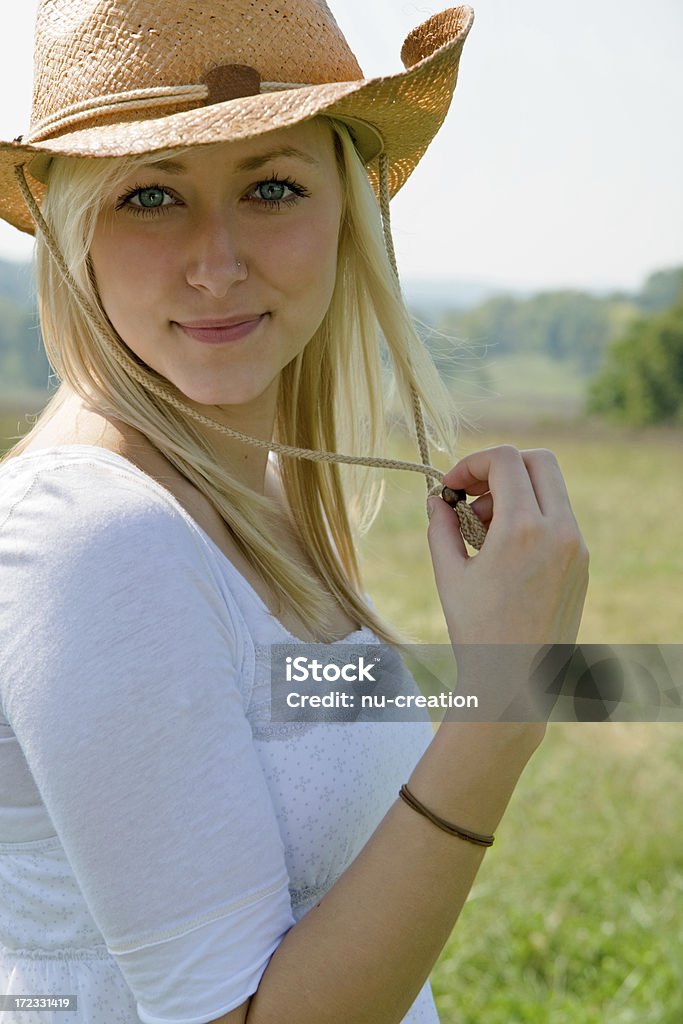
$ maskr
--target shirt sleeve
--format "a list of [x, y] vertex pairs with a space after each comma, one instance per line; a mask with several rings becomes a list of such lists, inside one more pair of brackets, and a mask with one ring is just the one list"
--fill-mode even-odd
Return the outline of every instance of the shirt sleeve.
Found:
[[0, 610], [7, 640], [0, 655], [0, 698], [90, 911], [136, 999], [140, 1018], [146, 1024], [203, 1024], [237, 1007], [255, 992], [271, 955], [293, 923], [282, 840], [262, 769], [255, 750], [239, 684], [243, 650], [239, 612], [231, 608], [208, 545], [195, 526], [145, 478], [104, 464], [72, 463], [36, 473], [0, 519]]

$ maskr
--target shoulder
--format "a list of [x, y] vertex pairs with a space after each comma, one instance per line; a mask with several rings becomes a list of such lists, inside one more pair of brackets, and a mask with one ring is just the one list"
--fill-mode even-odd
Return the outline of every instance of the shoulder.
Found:
[[0, 464], [0, 565], [32, 565], [43, 574], [49, 569], [60, 573], [63, 579], [88, 574], [91, 582], [108, 577], [120, 579], [127, 573], [133, 579], [153, 570], [155, 580], [162, 571], [167, 584], [178, 578], [200, 580], [221, 590], [215, 554], [202, 532], [171, 494], [135, 466], [113, 452], [75, 445], [37, 451]]
[[122, 673], [122, 684], [163, 664], [167, 675], [176, 670], [192, 679], [196, 659], [212, 660], [223, 672], [242, 663], [250, 644], [244, 620], [222, 576], [210, 544], [176, 501], [143, 472], [112, 453], [49, 450], [10, 460], [0, 466], [0, 596], [10, 641], [0, 655], [0, 675], [40, 675], [38, 662], [28, 665], [27, 657], [49, 660], [51, 675], [79, 680], [86, 669], [89, 678]]
[[189, 535], [191, 522], [172, 495], [131, 462], [111, 451], [89, 445], [66, 445], [33, 452], [10, 459], [0, 465], [0, 526], [10, 519], [31, 509], [47, 511], [59, 521], [60, 527], [69, 531], [78, 523], [87, 526], [88, 532], [96, 531], [105, 525], [109, 528], [123, 521], [127, 527], [148, 520], [167, 523], [181, 522], [183, 535]]

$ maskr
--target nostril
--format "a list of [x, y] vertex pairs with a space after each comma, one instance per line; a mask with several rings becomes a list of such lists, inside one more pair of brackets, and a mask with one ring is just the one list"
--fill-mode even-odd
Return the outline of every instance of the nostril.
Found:
[[194, 260], [189, 261], [186, 267], [186, 279], [191, 286], [211, 294], [217, 297], [223, 297], [235, 284], [246, 280], [248, 276], [248, 268], [245, 260], [237, 257], [233, 251], [226, 252], [224, 248], [220, 249], [216, 248], [209, 252], [205, 251]]

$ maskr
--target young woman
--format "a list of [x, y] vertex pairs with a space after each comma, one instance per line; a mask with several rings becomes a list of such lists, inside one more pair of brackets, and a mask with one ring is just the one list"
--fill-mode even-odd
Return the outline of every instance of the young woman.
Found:
[[[414, 31], [403, 46], [405, 73], [366, 81], [322, 0], [134, 4], [45, 0], [38, 14], [34, 110], [30, 134], [0, 150], [2, 216], [24, 231], [37, 226], [37, 282], [43, 337], [61, 386], [29, 434], [9, 452], [0, 469], [0, 890], [0, 990], [10, 996], [49, 996], [47, 1007], [4, 1009], [7, 1022], [168, 1023], [437, 1022], [427, 976], [449, 935], [518, 779], [543, 734], [542, 725], [444, 722], [433, 737], [429, 722], [273, 722], [269, 710], [269, 649], [274, 643], [375, 644], [400, 639], [372, 608], [358, 564], [355, 537], [378, 509], [377, 470], [362, 453], [383, 451], [381, 335], [387, 344], [399, 393], [416, 422], [425, 475], [434, 483], [425, 436], [453, 452], [453, 412], [403, 306], [391, 261], [388, 200], [410, 174], [446, 115], [472, 13], [467, 6], [445, 11]], [[447, 471], [445, 485], [478, 496], [470, 508], [489, 529], [478, 556], [469, 559], [453, 509], [430, 496], [429, 540], [438, 590], [451, 638], [463, 645], [573, 643], [586, 589], [587, 557], [554, 456], [503, 447], [472, 453]], [[460, 687], [486, 683], [486, 661], [471, 653], [460, 664]], [[505, 685], [514, 689], [525, 670], [510, 664]], [[77, 1009], [56, 1006], [66, 996], [77, 996]], [[358, 457], [341, 475], [345, 452]]]

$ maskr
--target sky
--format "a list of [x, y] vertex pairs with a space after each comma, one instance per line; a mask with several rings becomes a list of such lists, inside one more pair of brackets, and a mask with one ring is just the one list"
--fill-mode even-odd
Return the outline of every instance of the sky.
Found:
[[[683, 264], [683, 135], [679, 123], [683, 106], [683, 2], [677, 0], [597, 0], [581, 5], [551, 0], [477, 0], [474, 26], [465, 44], [454, 101], [443, 128], [407, 184], [392, 203], [393, 230], [401, 274], [406, 278], [454, 278], [524, 288], [637, 289], [653, 271]], [[399, 72], [402, 40], [412, 28], [443, 7], [432, 0], [328, 0], [367, 77]], [[12, 3], [0, 44], [0, 139], [9, 140], [27, 129], [30, 113], [34, 0]], [[31, 240], [0, 221], [0, 259], [30, 258]]]

